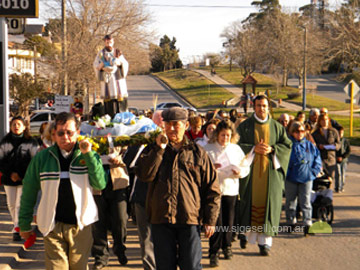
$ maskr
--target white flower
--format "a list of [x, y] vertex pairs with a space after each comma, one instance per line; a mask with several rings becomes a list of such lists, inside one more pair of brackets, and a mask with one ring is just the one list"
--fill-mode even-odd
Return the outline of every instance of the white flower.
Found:
[[106, 126], [106, 124], [103, 119], [99, 119], [96, 123], [96, 126], [99, 128], [105, 128]]

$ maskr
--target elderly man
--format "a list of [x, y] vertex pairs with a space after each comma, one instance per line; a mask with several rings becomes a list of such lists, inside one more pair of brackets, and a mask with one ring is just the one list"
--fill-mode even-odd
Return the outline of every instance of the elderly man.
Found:
[[93, 64], [94, 69], [100, 83], [101, 89], [101, 96], [104, 100], [105, 113], [110, 115], [112, 117], [117, 113], [127, 111], [128, 107], [127, 101], [128, 95], [126, 82], [126, 78], [128, 71], [128, 63], [124, 57], [120, 50], [114, 48], [114, 40], [111, 35], [106, 35], [104, 38], [105, 47], [99, 51]]
[[77, 143], [77, 136], [79, 132], [79, 124], [73, 114], [64, 112], [57, 115], [55, 122], [55, 132], [54, 136], [56, 144], [38, 153], [31, 161], [23, 181], [23, 192], [20, 207], [19, 221], [20, 233], [23, 238], [27, 239], [32, 235], [31, 224], [33, 217], [33, 210], [39, 190], [41, 190], [41, 197], [37, 213], [37, 221], [38, 227], [44, 237], [45, 257], [45, 263], [46, 269], [87, 269], [88, 259], [92, 245], [91, 224], [98, 220], [97, 209], [92, 193], [92, 189], [100, 190], [105, 188], [106, 182], [104, 172], [100, 158], [91, 148], [91, 144], [86, 140]]
[[290, 119], [289, 115], [286, 113], [282, 114], [281, 113], [279, 120], [279, 121], [284, 128], [287, 129], [288, 125], [289, 125]]
[[311, 109], [309, 113], [309, 117], [305, 122], [305, 124], [309, 124], [311, 128], [312, 131], [314, 131], [316, 127], [317, 121], [320, 114], [320, 113], [319, 109], [315, 108], [313, 109]]
[[141, 181], [149, 182], [146, 205], [147, 212], [152, 228], [156, 266], [157, 270], [176, 270], [178, 265], [184, 270], [201, 269], [201, 254], [200, 224], [204, 225], [207, 238], [214, 233], [219, 212], [220, 198], [220, 191], [216, 171], [206, 152], [195, 143], [188, 140], [184, 134], [188, 126], [188, 114], [185, 109], [174, 107], [161, 112], [165, 125], [165, 134], [161, 134], [156, 138], [156, 142], [146, 147], [141, 154], [136, 164], [136, 174]]
[[242, 248], [245, 248], [247, 241], [254, 244], [257, 242], [260, 250], [260, 254], [264, 256], [269, 255], [270, 248], [272, 244], [272, 236], [277, 235], [282, 204], [282, 196], [284, 188], [284, 182], [288, 166], [292, 143], [288, 138], [284, 127], [270, 117], [269, 112], [269, 104], [266, 96], [261, 95], [254, 98], [254, 106], [255, 112], [251, 117], [240, 124], [237, 130], [240, 135], [239, 145], [252, 161], [250, 174], [245, 178], [240, 180], [240, 228], [249, 228], [251, 225], [251, 231], [248, 231], [246, 235], [240, 235], [240, 243]]

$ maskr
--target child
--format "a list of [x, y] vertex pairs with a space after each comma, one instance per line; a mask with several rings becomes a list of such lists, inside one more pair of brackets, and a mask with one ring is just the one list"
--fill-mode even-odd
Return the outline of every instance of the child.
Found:
[[344, 128], [340, 126], [339, 130], [340, 142], [341, 146], [339, 150], [336, 153], [337, 168], [335, 176], [335, 192], [344, 192], [345, 178], [346, 171], [348, 159], [349, 156], [351, 151], [350, 144], [349, 140], [343, 137], [344, 135]]

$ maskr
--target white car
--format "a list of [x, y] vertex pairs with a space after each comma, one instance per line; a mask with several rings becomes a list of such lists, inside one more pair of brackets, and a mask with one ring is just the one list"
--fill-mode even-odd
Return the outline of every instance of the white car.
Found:
[[[192, 110], [196, 112], [197, 110], [195, 108], [191, 107], [186, 107], [180, 104], [181, 103], [173, 102], [166, 102], [162, 103], [159, 103], [156, 107], [157, 110], [163, 110], [173, 107], [179, 107], [184, 108], [188, 110]], [[150, 109], [153, 110], [153, 107]]]
[[49, 110], [35, 110], [30, 117], [30, 129], [31, 135], [39, 135], [39, 131], [41, 124], [45, 122], [49, 122], [55, 119], [56, 115], [57, 114], [53, 111]]

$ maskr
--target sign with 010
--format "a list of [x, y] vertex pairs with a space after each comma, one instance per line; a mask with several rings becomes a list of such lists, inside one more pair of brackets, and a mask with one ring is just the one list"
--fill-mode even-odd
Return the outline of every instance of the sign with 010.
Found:
[[39, 2], [39, 0], [0, 0], [0, 17], [23, 18], [38, 18]]

